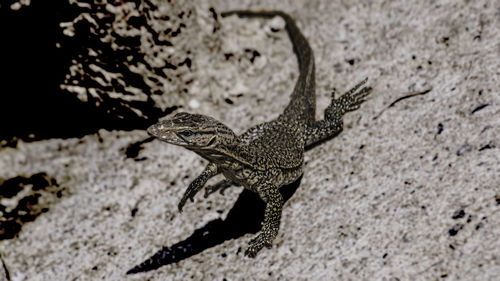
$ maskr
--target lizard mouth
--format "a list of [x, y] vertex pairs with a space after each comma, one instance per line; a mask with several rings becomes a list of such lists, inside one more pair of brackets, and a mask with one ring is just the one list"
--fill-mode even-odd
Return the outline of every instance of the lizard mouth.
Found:
[[188, 144], [185, 140], [179, 137], [174, 131], [167, 128], [167, 126], [161, 122], [158, 123], [153, 125], [152, 125], [147, 129], [147, 133], [151, 136], [152, 136], [162, 141], [172, 144], [182, 146], [187, 146]]

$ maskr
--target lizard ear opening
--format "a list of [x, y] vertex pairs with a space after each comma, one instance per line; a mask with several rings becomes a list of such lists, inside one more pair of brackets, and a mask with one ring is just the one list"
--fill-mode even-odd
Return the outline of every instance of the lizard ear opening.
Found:
[[217, 136], [213, 136], [210, 140], [206, 146], [209, 147], [211, 146], [216, 142]]

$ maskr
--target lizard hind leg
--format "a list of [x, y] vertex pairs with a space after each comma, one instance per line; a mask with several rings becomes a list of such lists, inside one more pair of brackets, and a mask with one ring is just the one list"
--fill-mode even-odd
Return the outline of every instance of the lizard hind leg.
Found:
[[272, 243], [278, 233], [280, 224], [282, 209], [284, 203], [283, 198], [276, 186], [268, 182], [258, 188], [259, 195], [266, 204], [264, 219], [261, 230], [254, 238], [250, 240], [249, 245], [245, 252], [245, 256], [254, 258], [263, 247], [270, 248], [272, 247]]

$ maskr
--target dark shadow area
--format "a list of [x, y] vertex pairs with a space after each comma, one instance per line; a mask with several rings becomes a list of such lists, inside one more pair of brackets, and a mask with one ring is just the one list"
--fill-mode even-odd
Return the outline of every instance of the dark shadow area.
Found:
[[47, 212], [53, 203], [57, 202], [63, 195], [64, 191], [64, 187], [60, 187], [56, 180], [50, 177], [45, 173], [37, 173], [29, 177], [19, 176], [5, 180], [0, 179], [0, 199], [14, 199], [22, 192], [22, 198], [17, 198], [14, 206], [0, 204], [0, 240], [15, 238], [21, 230], [23, 225], [34, 220], [43, 213]]
[[[260, 229], [264, 216], [265, 204], [256, 193], [250, 191], [245, 189], [239, 196], [235, 204], [228, 214], [226, 220], [217, 219], [208, 223], [203, 227], [195, 231], [191, 236], [184, 240], [169, 247], [165, 247], [148, 259], [142, 263], [129, 270], [126, 274], [132, 274], [141, 272], [145, 272], [157, 269], [162, 266], [178, 262], [197, 254], [207, 249], [223, 243], [224, 241], [238, 238], [248, 233], [257, 233]], [[290, 199], [300, 185], [301, 177], [293, 183], [282, 187], [280, 190], [285, 202]]]
[[143, 144], [151, 142], [156, 138], [153, 137], [149, 137], [145, 139], [140, 141], [129, 144], [125, 150], [126, 159], [127, 158], [131, 158], [136, 160], [134, 161], [142, 161], [148, 159], [143, 157], [141, 158], [136, 158], [138, 157], [140, 152], [143, 148]]
[[[25, 141], [35, 141], [40, 139], [81, 137], [85, 135], [96, 133], [99, 129], [116, 130], [144, 129], [177, 108], [176, 106], [162, 110], [156, 107], [140, 75], [133, 75], [123, 64], [125, 56], [134, 55], [141, 56], [139, 49], [133, 46], [121, 52], [115, 51], [110, 47], [111, 43], [102, 42], [99, 37], [91, 32], [93, 25], [85, 20], [74, 25], [74, 36], [64, 36], [60, 23], [70, 22], [83, 12], [93, 13], [104, 10], [105, 2], [89, 10], [63, 0], [32, 0], [30, 6], [24, 6], [18, 10], [11, 10], [11, 4], [19, 1], [5, 0], [0, 6], [0, 39], [3, 43], [0, 55], [2, 78], [0, 101], [0, 119], [2, 123], [0, 133], [0, 146], [8, 146], [15, 147], [19, 138]], [[112, 89], [100, 89], [92, 79], [96, 74], [87, 69], [91, 63], [95, 63], [88, 54], [89, 49], [97, 50], [100, 54], [98, 61], [111, 71], [123, 74], [125, 80], [144, 91], [149, 98], [144, 101], [125, 101], [121, 99], [113, 99], [106, 95], [94, 96], [87, 92], [85, 103], [74, 94], [60, 88], [70, 72], [68, 67], [79, 62], [85, 69], [85, 77], [75, 77], [82, 89], [94, 88], [101, 92]], [[113, 18], [106, 17], [99, 23], [104, 29], [108, 27]], [[116, 86], [118, 92], [122, 89]], [[122, 44], [130, 44], [126, 41]]]

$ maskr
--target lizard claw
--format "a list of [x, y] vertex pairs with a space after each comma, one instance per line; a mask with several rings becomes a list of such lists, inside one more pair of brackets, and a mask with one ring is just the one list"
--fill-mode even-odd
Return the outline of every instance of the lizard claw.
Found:
[[368, 78], [366, 78], [361, 82], [359, 83], [340, 97], [332, 102], [333, 108], [341, 111], [346, 112], [357, 110], [360, 106], [365, 100], [365, 97], [369, 95], [372, 89], [371, 87], [364, 87], [359, 90], [357, 90], [367, 82]]
[[[344, 113], [352, 111], [357, 110], [360, 106], [366, 99], [365, 99], [370, 93], [372, 89], [371, 87], [361, 87], [367, 82], [368, 78], [365, 78], [364, 80], [356, 85], [351, 89], [337, 99], [333, 99], [331, 103], [325, 110], [325, 119], [332, 120], [336, 118], [340, 118]], [[333, 98], [333, 92], [331, 97]]]
[[178, 209], [181, 214], [182, 212], [183, 206], [185, 205], [185, 201], [181, 200], [178, 205]]
[[224, 197], [224, 191], [230, 187], [231, 186], [226, 186], [228, 187], [224, 187], [220, 189], [219, 194], [223, 195]]
[[333, 88], [331, 94], [331, 98], [334, 99], [337, 92], [337, 89], [335, 88]]
[[182, 214], [182, 210], [187, 201], [187, 199], [190, 199], [192, 203], [193, 201], [194, 203], [193, 195], [186, 192], [182, 198], [181, 199], [178, 205], [178, 209]]
[[260, 250], [262, 247], [260, 249], [255, 246], [256, 245], [250, 245], [245, 251], [244, 255], [250, 258], [255, 258], [257, 254]]
[[194, 188], [193, 187], [191, 184], [185, 192], [178, 205], [178, 208], [181, 213], [182, 211], [182, 209], [188, 199], [192, 202], [194, 202], [194, 197], [198, 191], [198, 189]]

